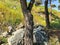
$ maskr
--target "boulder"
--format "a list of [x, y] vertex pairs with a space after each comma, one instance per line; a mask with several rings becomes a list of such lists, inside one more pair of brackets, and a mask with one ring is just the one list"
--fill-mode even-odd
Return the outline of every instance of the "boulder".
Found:
[[[38, 44], [44, 43], [44, 45], [47, 45], [48, 39], [48, 37], [44, 30], [44, 27], [40, 26], [38, 26], [34, 28], [33, 33], [33, 42], [36, 43], [40, 43]], [[25, 30], [24, 29], [20, 29], [18, 30], [12, 33], [14, 34], [9, 38], [8, 37], [8, 41], [9, 45], [17, 45], [21, 45], [21, 42], [22, 42]], [[19, 43], [20, 43], [20, 44], [19, 44]]]
[[38, 45], [40, 44], [43, 45], [47, 45], [48, 41], [48, 36], [44, 30], [44, 27], [40, 25], [39, 25], [35, 27], [33, 33], [33, 41], [35, 44], [38, 43]]
[[7, 37], [8, 35], [7, 31], [5, 32], [3, 32], [2, 35], [3, 37]]
[[23, 29], [20, 29], [18, 30], [12, 33], [14, 34], [9, 38], [8, 37], [8, 41], [9, 45], [17, 45], [19, 41], [21, 41], [23, 38], [24, 33]]

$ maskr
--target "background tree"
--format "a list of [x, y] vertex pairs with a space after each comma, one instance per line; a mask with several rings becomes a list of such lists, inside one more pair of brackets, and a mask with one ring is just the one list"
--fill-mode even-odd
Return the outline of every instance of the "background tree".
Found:
[[35, 0], [35, 6], [38, 6], [42, 4], [42, 0]]
[[55, 0], [45, 0], [45, 13], [46, 23], [46, 27], [49, 28], [50, 28], [50, 19], [51, 17], [49, 18], [48, 6], [49, 3], [47, 2], [50, 2], [50, 10], [51, 8], [50, 15], [52, 16], [52, 7], [57, 7], [51, 3], [54, 1], [57, 1]]
[[28, 6], [27, 7], [27, 3], [26, 0], [20, 0], [21, 5], [23, 13], [25, 20], [25, 29], [26, 27], [25, 34], [24, 42], [25, 44], [23, 45], [33, 45], [33, 23], [34, 25], [33, 20], [33, 15], [31, 13], [32, 8], [35, 0], [30, 0], [30, 2]]
[[49, 0], [50, 8], [50, 23], [52, 19], [51, 16], [52, 18], [52, 8], [56, 7], [56, 5], [51, 3], [57, 0]]
[[52, 5], [52, 0], [48, 0], [50, 1], [50, 22], [51, 20], [52, 12], [52, 8], [51, 3]]
[[45, 13], [46, 23], [46, 27], [49, 28], [50, 28], [50, 24], [49, 17], [48, 6], [48, 0], [45, 0]]
[[[58, 10], [60, 10], [60, 5], [58, 5]], [[60, 0], [57, 1], [60, 3]]]
[[[50, 26], [49, 16], [48, 7], [48, 0], [45, 0], [44, 4], [45, 4], [45, 13], [46, 23], [46, 27], [49, 28]], [[43, 4], [42, 0], [35, 0], [35, 5], [38, 6], [41, 4]], [[44, 1], [44, 0], [43, 0], [43, 1]]]

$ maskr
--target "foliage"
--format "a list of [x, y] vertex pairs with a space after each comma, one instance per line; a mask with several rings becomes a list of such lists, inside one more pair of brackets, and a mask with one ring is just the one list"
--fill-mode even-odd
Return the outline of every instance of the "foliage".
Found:
[[3, 37], [0, 37], [0, 41], [4, 42], [2, 43], [7, 43], [7, 39]]
[[[21, 22], [24, 22], [23, 18], [24, 19], [21, 9], [20, 2], [16, 0], [7, 0], [3, 1], [5, 0], [0, 0], [0, 23], [4, 24], [0, 26], [3, 26], [2, 30], [3, 28], [3, 30], [8, 26], [4, 26], [5, 23], [6, 25], [9, 24], [13, 25], [17, 25]], [[44, 12], [44, 7], [42, 6], [36, 6], [34, 5], [32, 9], [32, 13], [34, 18], [34, 24], [40, 24], [44, 26], [46, 26], [45, 20], [44, 16], [45, 18], [44, 14], [39, 14]], [[60, 12], [59, 12], [55, 10], [54, 10], [51, 12], [60, 18], [59, 14], [60, 16]], [[55, 20], [57, 19], [54, 19], [55, 22], [54, 23], [55, 26], [56, 22], [55, 24], [56, 21]], [[50, 13], [50, 9], [49, 7], [49, 11]], [[53, 18], [57, 18], [55, 17], [53, 16]], [[59, 22], [59, 19], [58, 20], [57, 22]], [[51, 23], [53, 24], [52, 22], [54, 21], [52, 21]], [[42, 16], [41, 17], [41, 15], [42, 15]], [[7, 28], [7, 30], [8, 30], [8, 29]], [[59, 24], [60, 24], [60, 23], [59, 23]]]
[[57, 6], [54, 4], [51, 5], [53, 8]]
[[[23, 22], [23, 15], [20, 7], [20, 3], [16, 1], [15, 2], [11, 0], [7, 0], [3, 1], [5, 0], [0, 0], [0, 17], [1, 29], [4, 30], [5, 30], [5, 28], [9, 25], [7, 24], [14, 25], [20, 24], [20, 22]], [[4, 27], [4, 25], [5, 25], [5, 26]]]

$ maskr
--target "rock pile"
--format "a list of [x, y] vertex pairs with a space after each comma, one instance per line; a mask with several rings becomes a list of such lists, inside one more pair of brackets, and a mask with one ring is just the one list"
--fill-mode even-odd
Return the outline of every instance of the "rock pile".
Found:
[[[33, 41], [35, 44], [39, 44], [37, 43], [47, 45], [48, 41], [48, 37], [44, 30], [45, 29], [41, 26], [36, 26], [33, 31]], [[23, 39], [24, 33], [24, 29], [20, 29], [18, 30], [12, 33], [14, 34], [9, 38], [8, 37], [8, 41], [9, 45], [17, 45], [21, 45], [21, 42]], [[19, 43], [20, 43], [20, 44], [19, 44]]]

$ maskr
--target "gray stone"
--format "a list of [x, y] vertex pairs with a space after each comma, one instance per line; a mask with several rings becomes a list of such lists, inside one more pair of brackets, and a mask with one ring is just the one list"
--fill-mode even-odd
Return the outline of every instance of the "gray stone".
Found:
[[[33, 42], [36, 43], [45, 43], [43, 44], [47, 45], [48, 39], [48, 38], [47, 34], [43, 31], [45, 29], [41, 26], [36, 27], [38, 28], [34, 28], [33, 33]], [[12, 33], [14, 34], [9, 38], [8, 37], [8, 41], [9, 45], [17, 45], [19, 41], [20, 43], [22, 39], [23, 40], [24, 33], [24, 29], [20, 29], [18, 30]]]
[[12, 27], [13, 26], [8, 26], [9, 33], [10, 31], [11, 33]]
[[2, 33], [3, 38], [4, 37], [7, 37], [8, 33], [6, 32], [8, 31]]
[[20, 29], [18, 30], [12, 33], [14, 34], [9, 38], [8, 37], [8, 41], [9, 45], [17, 45], [17, 44], [23, 37], [24, 33], [23, 29]]

